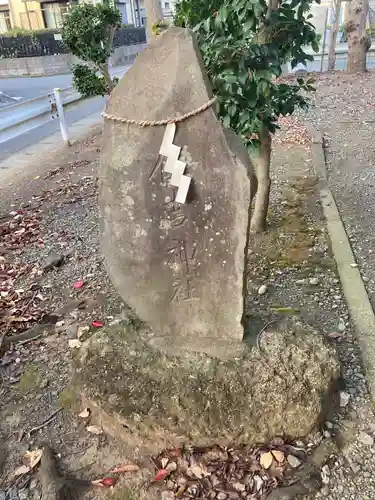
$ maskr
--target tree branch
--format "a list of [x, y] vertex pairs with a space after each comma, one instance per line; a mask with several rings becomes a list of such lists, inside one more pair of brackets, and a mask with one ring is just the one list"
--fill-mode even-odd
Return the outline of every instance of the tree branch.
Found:
[[97, 66], [100, 71], [101, 72], [108, 87], [109, 91], [109, 93], [113, 90], [114, 86], [114, 84], [109, 72], [108, 65], [109, 64], [99, 64], [98, 62]]
[[278, 7], [278, 0], [268, 0], [268, 5], [266, 17], [266, 20], [270, 20], [272, 13], [272, 11], [277, 9]]
[[110, 54], [112, 51], [113, 42], [115, 34], [117, 30], [117, 27], [115, 26], [111, 26], [110, 28], [110, 32], [108, 41], [108, 45], [107, 47]]

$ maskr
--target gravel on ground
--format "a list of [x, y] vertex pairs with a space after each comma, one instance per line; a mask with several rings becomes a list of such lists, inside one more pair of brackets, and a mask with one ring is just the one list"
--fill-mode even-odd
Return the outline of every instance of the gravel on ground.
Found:
[[326, 157], [329, 183], [337, 204], [361, 271], [372, 306], [375, 308], [375, 260], [373, 254], [375, 250], [375, 143], [374, 139], [375, 129], [375, 73], [371, 71], [366, 74], [358, 75], [349, 75], [342, 72], [321, 75], [316, 81], [317, 92], [312, 95], [310, 109], [304, 114], [324, 135]]
[[[58, 452], [63, 473], [86, 479], [95, 479], [126, 460], [126, 450], [108, 436], [87, 431], [88, 423], [72, 409], [73, 397], [68, 388], [71, 375], [71, 360], [73, 352], [91, 332], [111, 322], [125, 307], [106, 275], [100, 250], [96, 194], [100, 144], [100, 136], [96, 136], [77, 147], [60, 163], [46, 165], [43, 172], [17, 186], [10, 183], [1, 187], [0, 208], [0, 229], [2, 237], [0, 252], [1, 308], [6, 312], [4, 346], [0, 364], [0, 494], [7, 492], [7, 498], [39, 499], [41, 490], [37, 477], [29, 473], [17, 480], [11, 479], [27, 450], [38, 448], [46, 441]], [[268, 322], [297, 313], [336, 346], [343, 370], [343, 385], [340, 390], [340, 411], [333, 414], [316, 435], [295, 444], [307, 451], [323, 444], [334, 451], [322, 468], [323, 486], [315, 497], [336, 500], [362, 500], [375, 498], [375, 421], [367, 389], [359, 351], [337, 275], [320, 207], [319, 182], [314, 172], [306, 132], [298, 118], [284, 119], [282, 130], [276, 139], [272, 163], [273, 186], [268, 230], [263, 235], [254, 237], [250, 249], [249, 292], [246, 306], [249, 319], [247, 341], [256, 344], [259, 332]], [[363, 77], [363, 85], [368, 94], [350, 91], [353, 82], [345, 74], [342, 82], [337, 75], [319, 79], [313, 107], [308, 116], [322, 128], [324, 119], [331, 126], [339, 124], [339, 111], [329, 110], [332, 102], [342, 107], [349, 94], [353, 102], [373, 99], [369, 76]], [[332, 129], [327, 154], [330, 165], [331, 185], [339, 191], [340, 176], [334, 176], [333, 171], [342, 160], [335, 160], [332, 151], [340, 151], [340, 142], [335, 142]], [[363, 171], [350, 172], [347, 166], [348, 177], [360, 181]], [[342, 192], [354, 193], [349, 181], [343, 181]], [[357, 150], [366, 160], [365, 139], [363, 135], [363, 146]], [[5, 462], [1, 463], [1, 443], [5, 444]], [[360, 127], [356, 124], [357, 133], [349, 137], [358, 142]], [[368, 287], [374, 286], [368, 266]], [[91, 498], [99, 498], [103, 494], [98, 488]], [[23, 335], [20, 342], [9, 343], [9, 338], [19, 339]], [[124, 493], [115, 498], [134, 498]], [[325, 92], [326, 85], [331, 95], [327, 98]], [[32, 430], [46, 422], [42, 429]], [[272, 495], [274, 500], [286, 497]], [[342, 85], [346, 85], [343, 100]], [[325, 119], [324, 106], [328, 107]]]

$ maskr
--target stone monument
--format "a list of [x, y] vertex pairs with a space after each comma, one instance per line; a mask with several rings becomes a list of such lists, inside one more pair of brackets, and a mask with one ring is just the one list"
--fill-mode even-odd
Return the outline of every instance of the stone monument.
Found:
[[[155, 334], [152, 343], [177, 352], [189, 349], [225, 357], [239, 352], [243, 336], [242, 320], [245, 288], [244, 280], [251, 187], [250, 183], [255, 177], [246, 149], [232, 133], [223, 129], [215, 114], [215, 104], [195, 40], [187, 29], [171, 28], [141, 54], [111, 95], [106, 111], [100, 177], [100, 195], [103, 249], [109, 274], [122, 297]], [[142, 126], [143, 122], [165, 121], [169, 118], [178, 118], [179, 122], [152, 126]], [[126, 118], [126, 124], [115, 118]]]
[[241, 320], [245, 295], [247, 239], [253, 172], [246, 151], [237, 138], [222, 128], [216, 116], [211, 92], [193, 35], [187, 30], [171, 28], [142, 53], [111, 96], [106, 112], [100, 178], [100, 200], [103, 249], [109, 273], [123, 298], [135, 312], [116, 326], [110, 326], [96, 333], [84, 343], [77, 358], [76, 379], [84, 406], [90, 408], [93, 418], [110, 433], [122, 438], [132, 448], [134, 457], [182, 444], [235, 443], [266, 441], [277, 435], [295, 438], [307, 435], [325, 419], [341, 371], [333, 351], [318, 333], [300, 322], [287, 323], [263, 332], [259, 348], [248, 348], [242, 340]]

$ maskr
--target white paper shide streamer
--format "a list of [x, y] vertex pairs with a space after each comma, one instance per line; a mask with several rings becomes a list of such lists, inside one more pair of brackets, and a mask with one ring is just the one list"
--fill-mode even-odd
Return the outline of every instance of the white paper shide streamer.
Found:
[[184, 175], [186, 163], [180, 160], [179, 159], [181, 148], [173, 143], [176, 130], [176, 123], [169, 123], [166, 128], [162, 143], [159, 152], [159, 154], [167, 158], [164, 171], [171, 174], [170, 184], [178, 188], [175, 201], [182, 204], [186, 202], [188, 192], [191, 181], [191, 177]]

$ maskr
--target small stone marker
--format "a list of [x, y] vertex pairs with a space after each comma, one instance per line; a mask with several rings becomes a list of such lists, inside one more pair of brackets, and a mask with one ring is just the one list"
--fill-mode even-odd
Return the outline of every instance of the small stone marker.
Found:
[[[222, 128], [212, 106], [181, 121], [160, 126], [140, 126], [129, 121], [158, 121], [184, 115], [210, 102], [212, 96], [198, 48], [191, 32], [187, 29], [171, 28], [158, 38], [142, 53], [112, 93], [105, 113], [113, 117], [105, 120], [100, 177], [100, 201], [103, 249], [109, 274], [122, 297], [150, 327], [154, 334], [151, 344], [176, 353], [194, 350], [221, 357], [229, 357], [241, 351], [243, 332], [241, 324], [244, 304], [244, 279], [250, 197], [250, 183], [248, 173], [254, 174], [245, 148], [237, 137]], [[116, 122], [112, 115], [125, 119], [126, 123]]]

